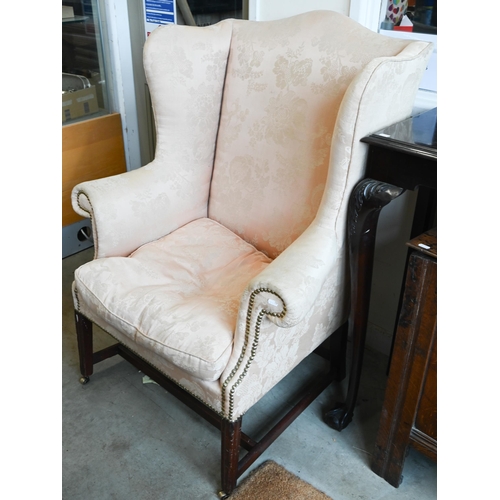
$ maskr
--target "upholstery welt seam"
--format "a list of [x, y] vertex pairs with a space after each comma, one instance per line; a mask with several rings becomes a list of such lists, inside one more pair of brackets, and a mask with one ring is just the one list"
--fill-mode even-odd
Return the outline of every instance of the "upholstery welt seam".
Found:
[[[419, 53], [408, 57], [402, 57], [397, 60], [383, 58], [375, 68], [371, 72], [364, 86], [357, 104], [356, 118], [354, 122], [352, 138], [350, 145], [351, 153], [349, 159], [349, 163], [346, 174], [342, 192], [342, 199], [339, 206], [343, 205], [346, 192], [347, 181], [352, 164], [352, 153], [355, 142], [356, 128], [358, 124], [360, 110], [362, 103], [364, 97], [376, 71], [381, 67], [387, 65], [412, 62], [420, 57], [424, 48]], [[337, 216], [335, 219], [334, 227], [337, 226], [338, 217], [340, 212], [338, 210]]]
[[[77, 202], [78, 206], [83, 212], [87, 213], [91, 221], [92, 229], [94, 232], [94, 260], [98, 254], [98, 233], [96, 224], [94, 222], [93, 217], [94, 209], [92, 204], [88, 195], [84, 190], [80, 190], [77, 196]], [[85, 196], [91, 208], [90, 212], [83, 207], [80, 203], [80, 195]]]
[[79, 294], [78, 292], [78, 288], [75, 282], [74, 290], [74, 294], [76, 301], [76, 308], [79, 313], [81, 310]]
[[209, 187], [207, 195], [206, 217], [209, 218], [210, 210], [210, 206], [212, 187], [212, 183], [214, 174], [217, 155], [217, 148], [219, 140], [220, 128], [221, 123], [223, 106], [224, 102], [224, 93], [227, 81], [227, 74], [228, 70], [234, 31], [234, 24], [231, 20], [231, 32], [229, 38], [229, 44], [223, 81], [222, 83], [220, 104], [219, 109], [219, 115], [217, 128], [214, 145], [214, 149], [210, 181]]

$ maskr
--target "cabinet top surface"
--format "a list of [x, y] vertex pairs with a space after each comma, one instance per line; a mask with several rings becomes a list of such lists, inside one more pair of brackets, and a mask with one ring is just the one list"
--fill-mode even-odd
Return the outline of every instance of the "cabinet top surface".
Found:
[[406, 150], [415, 154], [429, 157], [437, 159], [437, 108], [435, 108], [387, 127], [369, 136], [362, 139], [362, 142], [388, 148]]
[[413, 249], [421, 252], [437, 259], [437, 228], [434, 228], [414, 238], [407, 243], [408, 246]]

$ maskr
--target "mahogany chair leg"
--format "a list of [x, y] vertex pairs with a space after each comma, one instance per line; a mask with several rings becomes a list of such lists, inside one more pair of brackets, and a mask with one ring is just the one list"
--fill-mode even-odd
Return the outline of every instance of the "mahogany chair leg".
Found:
[[89, 377], [93, 374], [93, 335], [92, 322], [75, 310], [75, 321], [77, 337], [79, 356], [81, 377], [80, 379], [80, 383], [85, 384], [89, 381]]
[[235, 489], [238, 477], [238, 467], [241, 438], [241, 430], [242, 418], [240, 417], [237, 421], [233, 422], [223, 419], [221, 425], [222, 442], [221, 453], [221, 464], [222, 490], [219, 494], [220, 498], [227, 498]]

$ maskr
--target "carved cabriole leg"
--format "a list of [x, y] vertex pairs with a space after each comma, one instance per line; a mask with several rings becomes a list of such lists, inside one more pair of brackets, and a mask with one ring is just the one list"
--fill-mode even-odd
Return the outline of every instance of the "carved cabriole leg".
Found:
[[232, 422], [222, 418], [221, 427], [222, 441], [221, 456], [222, 490], [219, 494], [220, 498], [225, 498], [230, 495], [236, 486], [238, 475], [238, 466], [241, 437], [241, 429], [242, 417], [236, 421]]
[[92, 322], [75, 310], [75, 321], [79, 355], [81, 376], [80, 381], [83, 385], [88, 382], [90, 376], [93, 372], [93, 343]]
[[403, 193], [404, 189], [385, 183], [366, 178], [354, 188], [349, 201], [348, 216], [348, 234], [350, 265], [351, 293], [351, 308], [349, 320], [349, 331], [352, 342], [352, 355], [347, 395], [345, 403], [336, 403], [334, 408], [325, 413], [325, 420], [328, 425], [339, 431], [343, 429], [351, 422], [359, 388], [363, 358], [368, 317], [376, 231], [380, 210], [389, 203]]

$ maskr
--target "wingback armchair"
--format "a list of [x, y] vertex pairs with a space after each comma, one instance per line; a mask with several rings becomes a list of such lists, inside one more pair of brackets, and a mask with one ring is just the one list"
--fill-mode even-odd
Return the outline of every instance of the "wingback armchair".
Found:
[[[358, 139], [409, 115], [431, 48], [427, 43], [389, 38], [372, 32], [339, 13], [318, 11], [270, 22], [227, 20], [205, 28], [172, 25], [155, 29], [144, 46], [144, 64], [153, 104], [157, 135], [155, 158], [150, 164], [124, 174], [76, 185], [71, 196], [75, 211], [92, 220], [95, 259], [76, 270], [73, 288], [82, 383], [88, 382], [94, 364], [118, 353], [222, 429], [222, 495], [230, 494], [240, 476], [299, 413], [333, 380], [343, 378], [349, 298], [346, 244], [347, 206], [350, 192], [363, 175], [366, 148]], [[331, 347], [332, 367], [296, 407], [258, 443], [242, 432], [242, 416], [308, 355], [329, 338], [336, 331]], [[94, 353], [92, 347], [92, 324], [98, 325], [118, 341], [116, 345]], [[239, 460], [240, 446], [250, 451]]]

